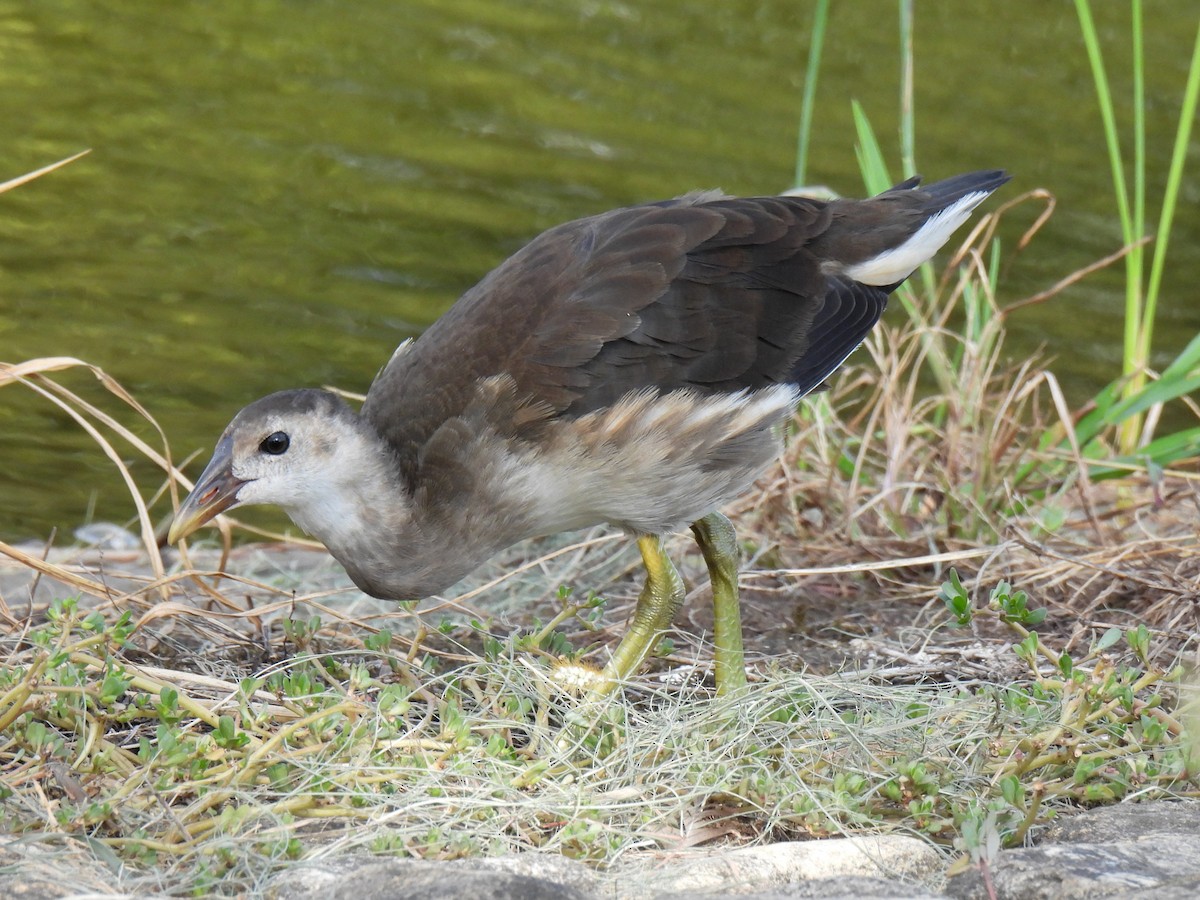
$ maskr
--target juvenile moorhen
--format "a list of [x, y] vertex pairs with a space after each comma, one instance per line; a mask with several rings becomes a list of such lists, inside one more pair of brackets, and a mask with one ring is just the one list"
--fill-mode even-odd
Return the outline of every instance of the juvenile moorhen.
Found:
[[635, 672], [673, 617], [685, 593], [679, 574], [662, 549], [662, 536], [690, 525], [710, 572], [715, 610], [715, 672], [719, 692], [727, 693], [745, 684], [737, 584], [738, 553], [733, 527], [717, 510], [745, 490], [780, 451], [777, 432], [802, 396], [821, 385], [868, 333], [883, 312], [889, 293], [941, 247], [980, 202], [1009, 179], [1003, 171], [981, 171], [921, 186], [915, 177], [871, 199], [822, 201], [798, 197], [733, 198], [710, 192], [607, 212], [549, 229], [486, 276], [418, 339], [402, 343], [376, 377], [359, 413], [331, 392], [309, 389], [283, 391], [253, 402], [236, 414], [169, 531], [173, 543], [235, 504], [275, 504], [325, 545], [363, 591], [380, 598], [416, 599], [445, 590], [498, 551], [520, 540], [610, 522], [636, 539], [648, 574], [632, 623], [594, 690], [605, 695]]

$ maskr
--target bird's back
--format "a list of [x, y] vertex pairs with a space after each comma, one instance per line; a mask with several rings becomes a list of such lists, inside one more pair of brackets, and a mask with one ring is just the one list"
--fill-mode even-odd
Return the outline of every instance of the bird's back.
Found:
[[[526, 418], [529, 423], [581, 416], [610, 406], [630, 393], [688, 391], [722, 395], [789, 382], [803, 393], [819, 385], [863, 339], [880, 316], [897, 281], [870, 283], [869, 263], [903, 247], [923, 226], [948, 210], [962, 217], [1008, 176], [991, 172], [961, 176], [915, 191], [913, 180], [868, 201], [823, 201], [798, 197], [730, 198], [708, 194], [617, 210], [572, 222], [545, 232], [486, 276], [420, 338], [397, 353], [372, 384], [362, 413], [394, 445], [406, 474], [415, 476], [423, 445], [446, 420], [459, 415], [475, 400], [482, 378], [510, 377], [524, 406], [539, 412]], [[909, 270], [936, 251], [948, 233], [933, 246]]]

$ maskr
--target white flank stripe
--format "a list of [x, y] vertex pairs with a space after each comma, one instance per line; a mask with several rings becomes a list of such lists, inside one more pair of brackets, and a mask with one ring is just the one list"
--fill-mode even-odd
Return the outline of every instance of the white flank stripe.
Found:
[[864, 284], [882, 286], [894, 284], [905, 279], [919, 266], [931, 258], [947, 241], [950, 237], [968, 218], [973, 209], [989, 195], [991, 191], [979, 191], [966, 195], [952, 205], [932, 216], [904, 243], [877, 256], [846, 268], [844, 273], [847, 277]]

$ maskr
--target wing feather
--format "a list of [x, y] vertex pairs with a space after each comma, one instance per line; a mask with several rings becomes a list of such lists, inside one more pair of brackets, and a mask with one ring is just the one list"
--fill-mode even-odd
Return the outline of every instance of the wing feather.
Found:
[[854, 348], [882, 310], [886, 297], [882, 291], [829, 278], [808, 246], [830, 225], [829, 204], [803, 198], [692, 198], [619, 210], [550, 229], [486, 276], [404, 353], [397, 354], [373, 383], [362, 412], [394, 446], [411, 475], [423, 445], [444, 421], [460, 414], [472, 400], [482, 379], [508, 374], [523, 401], [558, 416], [575, 417], [613, 403], [631, 391], [691, 389], [704, 393], [730, 392], [798, 379], [815, 386]]

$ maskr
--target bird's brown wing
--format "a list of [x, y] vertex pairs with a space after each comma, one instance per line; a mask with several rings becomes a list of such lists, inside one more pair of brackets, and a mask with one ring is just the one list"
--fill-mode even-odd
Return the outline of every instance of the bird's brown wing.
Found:
[[396, 448], [408, 467], [432, 432], [470, 403], [480, 378], [506, 374], [515, 381], [519, 397], [553, 415], [576, 416], [610, 404], [631, 391], [649, 388], [728, 392], [789, 381], [807, 390], [817, 386], [866, 335], [886, 304], [886, 291], [824, 275], [821, 263], [806, 246], [829, 226], [830, 205], [802, 198], [717, 199], [694, 197], [615, 211], [559, 226], [541, 235], [483, 279], [407, 349], [393, 357], [371, 387], [363, 412]]

